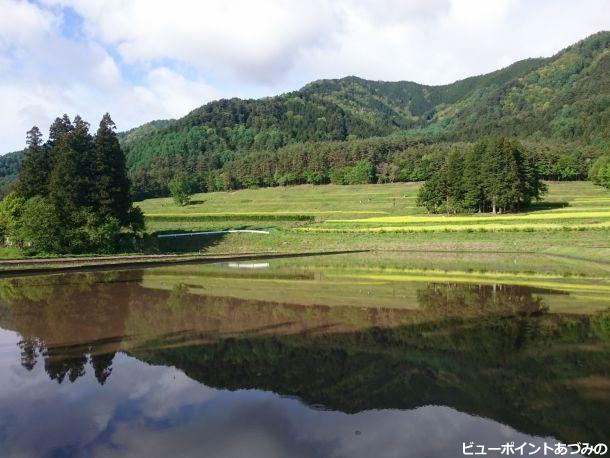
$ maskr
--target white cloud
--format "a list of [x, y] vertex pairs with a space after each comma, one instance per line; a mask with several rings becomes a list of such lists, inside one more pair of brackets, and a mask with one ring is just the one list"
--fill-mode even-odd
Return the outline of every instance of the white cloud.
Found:
[[56, 18], [51, 14], [38, 8], [30, 3], [24, 2], [18, 2], [11, 0], [0, 0], [0, 10], [2, 13], [0, 16], [0, 49], [4, 49], [12, 43], [16, 43], [27, 42], [37, 38], [42, 34], [50, 32], [56, 24]]
[[[165, 116], [175, 116], [182, 115], [192, 109], [194, 104], [220, 97], [221, 93], [210, 85], [203, 81], [192, 81], [188, 80], [178, 73], [169, 69], [162, 67], [158, 67], [150, 71], [147, 76], [146, 85], [134, 87], [135, 95], [140, 98], [140, 103], [149, 105], [151, 110], [155, 110], [155, 106], [162, 107], [166, 114]], [[137, 112], [132, 114], [137, 117]], [[132, 96], [128, 92], [127, 97]], [[124, 102], [128, 103], [129, 99]]]
[[[475, 74], [484, 73], [526, 57], [548, 55], [596, 31], [610, 28], [610, 3], [606, 0], [539, 0], [535, 2], [524, 0], [297, 0], [234, 1], [160, 0], [40, 0], [39, 4], [16, 0], [0, 0], [0, 99], [4, 105], [0, 118], [0, 152], [21, 148], [26, 130], [35, 122], [45, 129], [50, 119], [64, 112], [79, 113], [94, 123], [104, 111], [110, 111], [121, 130], [152, 119], [179, 116], [212, 99], [224, 96], [263, 96], [295, 89], [314, 79], [357, 75], [371, 79], [408, 80], [431, 84], [442, 84]], [[65, 34], [70, 27], [79, 29], [77, 34]], [[75, 11], [81, 21], [74, 24]]]

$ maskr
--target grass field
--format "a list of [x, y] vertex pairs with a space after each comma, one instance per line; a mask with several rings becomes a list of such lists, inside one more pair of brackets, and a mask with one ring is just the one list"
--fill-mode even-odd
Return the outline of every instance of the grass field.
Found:
[[[441, 266], [452, 270], [527, 271], [556, 273], [610, 275], [610, 191], [587, 182], [550, 182], [548, 195], [527, 212], [499, 215], [427, 215], [424, 209], [415, 206], [419, 183], [346, 186], [297, 186], [197, 194], [189, 206], [179, 207], [169, 198], [151, 199], [137, 203], [146, 215], [147, 231], [154, 237], [163, 233], [213, 231], [232, 229], [267, 229], [270, 234], [219, 234], [158, 240], [157, 252], [202, 252], [214, 255], [242, 253], [279, 252], [284, 253], [317, 252], [329, 250], [373, 250], [379, 253], [409, 252], [413, 254], [408, 262], [425, 269]], [[19, 257], [15, 249], [0, 253], [5, 259]], [[496, 253], [511, 255], [497, 258]]]
[[[150, 233], [212, 231], [230, 229], [268, 229], [270, 235], [232, 234], [218, 236], [188, 237], [162, 249], [180, 251], [199, 250], [214, 254], [244, 252], [296, 252], [355, 249], [375, 250], [379, 252], [423, 252], [429, 259], [433, 253], [442, 255], [462, 253], [462, 257], [437, 260], [455, 270], [476, 268], [485, 270], [589, 273], [593, 271], [603, 275], [610, 273], [610, 192], [588, 182], [550, 182], [547, 196], [524, 213], [498, 215], [430, 215], [416, 205], [419, 183], [346, 186], [299, 186], [197, 194], [189, 206], [177, 207], [170, 198], [152, 199], [139, 203], [147, 218], [147, 226]], [[545, 254], [535, 262], [508, 262], [483, 256], [492, 253]], [[424, 269], [433, 267], [422, 261]]]

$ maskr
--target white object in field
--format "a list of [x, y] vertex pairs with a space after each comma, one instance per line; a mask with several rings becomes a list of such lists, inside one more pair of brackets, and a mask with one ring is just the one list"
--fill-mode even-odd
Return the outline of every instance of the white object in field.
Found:
[[232, 263], [225, 263], [220, 265], [222, 265], [231, 268], [236, 268], [257, 269], [266, 268], [270, 267], [268, 262], [256, 263], [236, 263], [230, 262]]
[[199, 235], [210, 235], [230, 233], [246, 233], [265, 234], [269, 234], [269, 231], [261, 230], [225, 230], [223, 231], [213, 231], [199, 232], [185, 233], [167, 234], [163, 234], [157, 235], [158, 238], [179, 237]]

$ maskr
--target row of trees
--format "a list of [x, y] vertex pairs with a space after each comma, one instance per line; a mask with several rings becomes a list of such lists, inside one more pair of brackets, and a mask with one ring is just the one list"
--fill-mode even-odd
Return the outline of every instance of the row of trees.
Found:
[[[229, 151], [211, 157], [204, 154], [158, 156], [144, 167], [138, 167], [131, 171], [130, 176], [134, 185], [134, 199], [139, 200], [151, 197], [168, 195], [170, 182], [175, 175], [183, 174], [191, 177], [195, 182], [195, 190], [200, 192], [301, 184], [318, 184], [335, 183], [340, 184], [405, 182], [424, 181], [430, 178], [451, 152], [456, 151], [464, 154], [472, 147], [472, 143], [433, 143], [402, 136], [341, 141], [311, 142], [291, 144], [274, 151], [237, 152]], [[535, 162], [539, 176], [543, 179], [554, 180], [586, 180], [589, 168], [599, 154], [599, 149], [593, 146], [585, 147], [575, 144], [559, 144], [553, 141], [527, 141], [524, 153]], [[354, 176], [351, 169], [364, 162], [372, 172], [363, 180]]]
[[65, 252], [114, 251], [125, 238], [124, 233], [140, 233], [144, 227], [143, 215], [139, 209], [132, 206], [130, 195], [130, 183], [127, 176], [125, 156], [119, 144], [112, 119], [107, 113], [102, 119], [95, 135], [90, 135], [88, 123], [77, 115], [73, 123], [66, 115], [56, 119], [50, 127], [48, 140], [43, 143], [42, 135], [38, 127], [33, 127], [27, 134], [27, 148], [14, 191], [0, 202], [0, 229], [6, 242], [35, 251], [61, 253]]
[[500, 213], [508, 211], [516, 211], [528, 205], [534, 200], [539, 199], [546, 190], [546, 186], [540, 180], [536, 165], [524, 152], [522, 145], [505, 137], [499, 137], [477, 143], [465, 153], [456, 151], [449, 155], [441, 166], [421, 188], [418, 197], [418, 204], [433, 213], [457, 213], [474, 211]]

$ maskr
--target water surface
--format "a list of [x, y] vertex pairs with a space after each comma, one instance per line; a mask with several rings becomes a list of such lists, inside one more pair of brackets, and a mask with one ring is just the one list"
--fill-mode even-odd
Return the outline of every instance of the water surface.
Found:
[[37, 276], [0, 280], [0, 456], [261, 456], [462, 457], [462, 443], [471, 441], [491, 447], [506, 443], [608, 442], [610, 394], [610, 319], [607, 281], [596, 279], [435, 272], [410, 269], [405, 265], [375, 266], [312, 260], [304, 262], [287, 260], [205, 266], [178, 266], [137, 270]]

